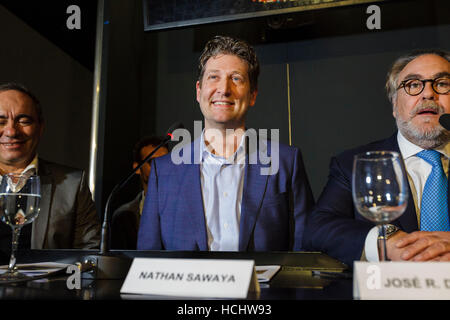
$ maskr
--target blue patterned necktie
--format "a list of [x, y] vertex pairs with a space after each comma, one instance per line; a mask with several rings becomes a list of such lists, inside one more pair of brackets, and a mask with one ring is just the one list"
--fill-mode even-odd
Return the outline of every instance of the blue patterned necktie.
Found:
[[447, 197], [448, 193], [448, 181], [442, 166], [441, 158], [441, 154], [434, 150], [423, 150], [416, 155], [432, 165], [432, 170], [425, 184], [422, 196], [420, 216], [421, 231], [450, 231], [449, 215], [448, 210], [448, 201]]

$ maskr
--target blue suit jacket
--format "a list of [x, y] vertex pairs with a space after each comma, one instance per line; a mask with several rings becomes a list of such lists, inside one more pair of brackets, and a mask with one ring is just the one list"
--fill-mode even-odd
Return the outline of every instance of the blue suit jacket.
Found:
[[[374, 224], [359, 214], [354, 206], [352, 196], [352, 175], [353, 159], [356, 154], [368, 151], [379, 151], [383, 150], [400, 152], [396, 134], [387, 139], [376, 142], [344, 152], [331, 159], [329, 178], [312, 214], [308, 218], [304, 241], [306, 249], [321, 251], [343, 262], [352, 267], [353, 261], [360, 260], [367, 234]], [[417, 216], [413, 197], [409, 188], [408, 204], [404, 213], [396, 220], [391, 223], [396, 225], [404, 231], [409, 233], [418, 230]]]
[[[300, 150], [296, 148], [279, 144], [279, 171], [273, 175], [260, 175], [260, 169], [268, 166], [255, 161], [256, 152], [250, 153], [249, 159], [253, 160], [246, 164], [242, 199], [239, 238], [239, 251], [266, 251], [301, 250], [306, 213], [312, 209], [314, 200], [306, 174]], [[147, 194], [141, 219], [138, 237], [138, 250], [159, 250], [208, 251], [207, 234], [201, 187], [200, 165], [193, 162], [196, 156], [194, 144], [201, 140], [197, 139], [190, 146], [192, 164], [173, 164], [170, 154], [154, 159], [150, 176]], [[270, 152], [270, 142], [266, 146]]]

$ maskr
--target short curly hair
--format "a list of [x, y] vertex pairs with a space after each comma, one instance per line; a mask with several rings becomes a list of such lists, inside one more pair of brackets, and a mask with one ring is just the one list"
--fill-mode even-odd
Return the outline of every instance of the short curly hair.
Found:
[[207, 61], [212, 57], [222, 54], [228, 54], [237, 56], [248, 63], [248, 72], [251, 92], [256, 91], [258, 86], [258, 78], [260, 70], [258, 58], [257, 57], [254, 48], [245, 41], [227, 36], [216, 36], [207, 42], [199, 59], [198, 72], [198, 80], [201, 84]]

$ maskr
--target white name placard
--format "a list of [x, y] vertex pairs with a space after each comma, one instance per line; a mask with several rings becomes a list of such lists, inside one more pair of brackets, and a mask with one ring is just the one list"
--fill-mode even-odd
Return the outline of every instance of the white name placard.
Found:
[[354, 299], [362, 299], [373, 300], [377, 299], [390, 300], [413, 300], [417, 299], [424, 300], [450, 300], [450, 263], [446, 262], [381, 262], [377, 263], [363, 262], [354, 262], [353, 292]]
[[128, 294], [145, 294], [184, 297], [233, 298], [246, 298], [249, 290], [259, 291], [259, 287], [254, 270], [254, 260], [248, 260], [193, 259], [149, 258], [135, 258], [131, 266], [120, 292]]

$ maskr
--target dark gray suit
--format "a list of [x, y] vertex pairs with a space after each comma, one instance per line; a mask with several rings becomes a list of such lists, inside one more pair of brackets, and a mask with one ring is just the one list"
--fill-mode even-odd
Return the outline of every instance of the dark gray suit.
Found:
[[98, 215], [87, 184], [85, 172], [80, 170], [39, 159], [39, 163], [38, 174], [41, 179], [41, 193], [42, 195], [40, 205], [41, 209], [39, 215], [33, 223], [32, 227], [31, 244], [31, 249], [89, 249], [98, 247], [100, 238], [100, 224]]
[[140, 211], [140, 203], [143, 196], [143, 192], [141, 192], [131, 201], [121, 206], [114, 212], [111, 227], [111, 249], [136, 250], [137, 242], [137, 238], [139, 227], [141, 214]]

